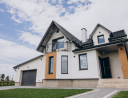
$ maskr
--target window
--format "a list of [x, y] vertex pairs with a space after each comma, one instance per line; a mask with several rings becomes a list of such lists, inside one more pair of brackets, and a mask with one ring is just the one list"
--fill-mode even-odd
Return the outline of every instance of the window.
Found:
[[52, 50], [55, 51], [55, 50], [60, 48], [64, 48], [64, 37], [61, 38], [57, 39], [56, 39], [52, 41], [53, 45], [52, 43]]
[[49, 57], [49, 74], [53, 74], [53, 57]]
[[87, 70], [88, 69], [87, 60], [87, 54], [80, 54], [79, 57], [79, 69], [82, 70]]
[[100, 35], [99, 37], [98, 35], [98, 43], [104, 43], [104, 35]]
[[68, 56], [62, 56], [61, 59], [61, 73], [64, 74], [68, 74]]

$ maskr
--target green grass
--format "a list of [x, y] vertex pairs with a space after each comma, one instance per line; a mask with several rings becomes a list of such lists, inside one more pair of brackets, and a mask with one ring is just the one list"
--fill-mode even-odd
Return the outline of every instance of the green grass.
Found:
[[69, 96], [70, 96], [81, 93], [89, 91], [91, 91], [91, 89], [30, 89], [20, 88], [18, 89], [14, 89], [4, 90], [0, 90], [0, 98], [63, 98]]
[[128, 91], [120, 91], [120, 92], [113, 96], [112, 98], [128, 98]]

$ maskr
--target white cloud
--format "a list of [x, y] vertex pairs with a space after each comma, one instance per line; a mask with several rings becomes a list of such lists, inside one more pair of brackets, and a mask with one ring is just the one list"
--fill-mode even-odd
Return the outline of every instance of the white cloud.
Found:
[[38, 45], [40, 42], [42, 37], [38, 36], [34, 34], [32, 34], [28, 32], [19, 31], [23, 33], [21, 35], [19, 39], [20, 40], [24, 40], [22, 41], [27, 42], [32, 45], [38, 46]]
[[11, 18], [13, 20], [17, 22], [17, 23], [21, 23], [23, 22], [18, 19], [17, 20], [14, 14]]
[[0, 12], [5, 12], [5, 10], [1, 9], [0, 8]]
[[27, 60], [39, 55], [40, 55], [40, 53], [33, 49], [31, 49], [21, 45], [19, 45], [13, 42], [1, 39], [0, 40], [0, 48], [1, 46], [0, 53], [0, 60], [4, 60], [11, 61], [13, 62], [13, 58], [15, 62], [15, 59], [20, 59], [18, 60], [22, 59], [26, 59]]
[[68, 0], [67, 4], [71, 4], [81, 2], [82, 3], [84, 3], [89, 0]]
[[[19, 23], [23, 22], [24, 20], [25, 22], [27, 21], [31, 22], [31, 27], [30, 25], [29, 29], [34, 31], [37, 33], [44, 34], [46, 31], [52, 20], [54, 20], [64, 27], [74, 35], [81, 39], [81, 33], [80, 29], [84, 27], [86, 28], [88, 32], [88, 37], [93, 30], [97, 23], [100, 23], [109, 29], [113, 31], [116, 31], [122, 29], [126, 29], [126, 32], [128, 32], [128, 28], [127, 27], [128, 23], [127, 19], [128, 15], [128, 8], [127, 3], [128, 5], [128, 0], [89, 0], [91, 1], [85, 0], [70, 0], [66, 2], [69, 4], [75, 3], [76, 4], [73, 8], [73, 5], [69, 5], [68, 8], [63, 5], [63, 1], [61, 5], [59, 2], [56, 6], [50, 4], [48, 0], [12, 0], [10, 1], [6, 0], [2, 1], [8, 6], [8, 9], [11, 14], [13, 14], [13, 17], [15, 16], [16, 17], [11, 19], [13, 19]], [[65, 13], [64, 16], [59, 16], [63, 13]], [[77, 2], [81, 2], [85, 4], [86, 5], [79, 3]], [[75, 12], [71, 13], [69, 13], [73, 10]], [[88, 4], [88, 2], [91, 2], [91, 4]], [[52, 0], [55, 2], [57, 1]]]
[[12, 77], [14, 81], [15, 78], [15, 73], [16, 73], [13, 68], [14, 65], [4, 64], [0, 64], [0, 74], [5, 74], [5, 77], [8, 76], [12, 79]]
[[0, 22], [0, 26], [4, 25], [5, 24], [1, 24]]

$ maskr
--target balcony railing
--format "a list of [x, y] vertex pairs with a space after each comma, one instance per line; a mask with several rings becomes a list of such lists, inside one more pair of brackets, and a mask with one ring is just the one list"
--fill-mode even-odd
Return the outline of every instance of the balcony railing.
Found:
[[46, 45], [46, 53], [52, 52], [55, 51], [67, 51], [67, 52], [71, 50], [71, 42], [58, 42], [54, 43], [51, 43]]

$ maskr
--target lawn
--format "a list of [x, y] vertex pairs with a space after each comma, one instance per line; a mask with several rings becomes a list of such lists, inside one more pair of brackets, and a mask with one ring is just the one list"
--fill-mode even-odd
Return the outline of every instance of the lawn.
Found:
[[0, 98], [63, 98], [69, 96], [70, 96], [81, 93], [89, 91], [91, 91], [91, 89], [30, 89], [20, 88], [18, 89], [14, 89], [4, 90], [0, 90]]
[[128, 91], [120, 91], [120, 92], [113, 96], [112, 98], [128, 98]]

